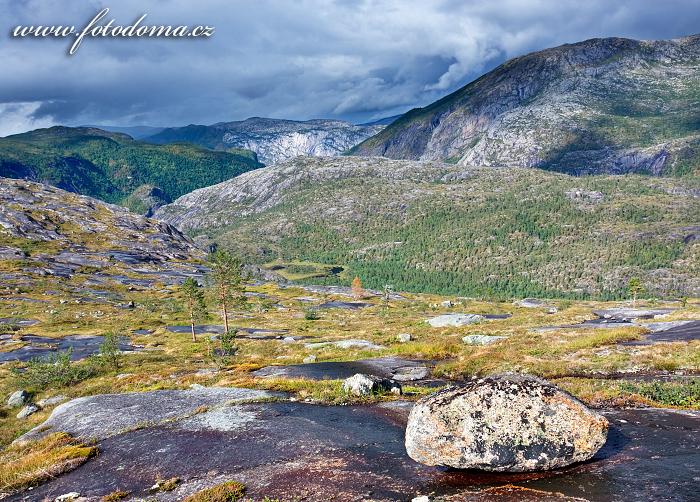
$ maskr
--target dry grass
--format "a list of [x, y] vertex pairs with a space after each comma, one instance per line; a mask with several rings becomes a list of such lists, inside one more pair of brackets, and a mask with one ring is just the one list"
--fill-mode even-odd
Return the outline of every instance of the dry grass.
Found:
[[0, 452], [0, 491], [6, 492], [13, 491], [37, 485], [49, 479], [76, 468], [81, 465], [98, 452], [96, 447], [82, 444], [65, 433], [56, 433], [48, 436], [38, 441], [11, 445]]
[[[592, 302], [552, 301], [560, 310], [555, 314], [547, 314], [544, 309], [519, 308], [511, 303], [452, 298], [453, 307], [435, 306], [447, 298], [435, 295], [405, 294], [406, 299], [384, 305], [380, 298], [370, 298], [371, 307], [354, 311], [339, 309], [319, 310], [319, 320], [304, 319], [305, 310], [328, 300], [348, 300], [340, 295], [316, 294], [294, 287], [282, 289], [271, 283], [247, 288], [268, 298], [249, 298], [249, 308], [235, 314], [232, 325], [287, 330], [290, 337], [308, 337], [291, 344], [272, 340], [236, 339], [239, 350], [227, 366], [214, 373], [196, 375], [197, 370], [218, 366], [208, 355], [207, 335], [201, 335], [195, 343], [187, 335], [167, 332], [166, 325], [187, 323], [187, 316], [179, 303], [176, 287], [130, 290], [117, 284], [101, 284], [99, 289], [110, 291], [135, 302], [135, 309], [120, 309], [113, 305], [78, 303], [71, 301], [91, 274], [79, 274], [60, 284], [50, 277], [22, 295], [49, 303], [40, 303], [0, 300], [0, 317], [19, 317], [40, 320], [40, 324], [14, 332], [15, 339], [25, 334], [61, 337], [71, 334], [103, 334], [109, 330], [129, 335], [133, 343], [144, 345], [145, 351], [124, 356], [119, 371], [105, 370], [69, 388], [52, 388], [35, 396], [35, 400], [60, 393], [73, 397], [107, 393], [189, 388], [190, 384], [239, 386], [289, 392], [298, 399], [337, 404], [355, 402], [342, 393], [340, 381], [256, 378], [250, 372], [271, 364], [300, 364], [306, 356], [315, 355], [318, 362], [355, 360], [369, 357], [394, 356], [437, 361], [436, 376], [460, 379], [502, 371], [528, 372], [547, 378], [601, 375], [633, 371], [698, 371], [700, 367], [700, 342], [682, 342], [630, 347], [618, 343], [642, 336], [641, 328], [599, 329], [558, 329], [541, 332], [535, 330], [542, 326], [569, 325], [593, 318], [593, 309], [621, 306], [619, 302]], [[438, 314], [459, 313], [513, 313], [512, 317], [458, 328], [431, 328], [424, 320]], [[42, 411], [24, 420], [16, 420], [13, 413], [0, 411], [0, 447], [45, 419], [49, 411]], [[364, 339], [384, 347], [380, 350], [305, 347], [305, 343], [352, 339]], [[0, 395], [5, 396], [19, 388], [9, 369], [23, 367], [21, 363], [0, 364]], [[669, 319], [700, 319], [700, 305], [694, 299], [681, 309], [679, 303], [661, 303], [655, 306], [679, 308]], [[507, 339], [490, 346], [467, 346], [460, 338], [474, 334], [507, 336]], [[572, 392], [583, 399], [596, 398], [589, 390], [574, 388]], [[210, 298], [210, 324], [219, 324], [214, 301]], [[400, 333], [411, 333], [412, 341], [400, 344], [395, 337]], [[132, 330], [145, 328], [154, 331], [149, 335], [132, 335]], [[298, 301], [300, 296], [316, 297], [312, 303]], [[133, 270], [113, 270], [133, 276]], [[395, 399], [392, 395], [371, 399]], [[44, 296], [46, 290], [61, 292]]]
[[117, 490], [100, 498], [101, 502], [116, 502], [123, 499], [127, 498], [131, 493], [126, 491], [121, 490]]
[[245, 487], [243, 484], [233, 481], [229, 481], [210, 488], [205, 489], [186, 498], [183, 502], [236, 502], [242, 499], [245, 494]]

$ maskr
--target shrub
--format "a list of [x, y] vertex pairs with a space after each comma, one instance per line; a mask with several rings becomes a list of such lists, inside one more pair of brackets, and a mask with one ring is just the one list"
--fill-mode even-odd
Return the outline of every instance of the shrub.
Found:
[[243, 484], [233, 481], [229, 481], [224, 483], [223, 483], [196, 493], [185, 499], [185, 502], [236, 502], [241, 500], [245, 493], [245, 487]]
[[687, 382], [680, 383], [666, 382], [657, 382], [640, 383], [624, 382], [620, 384], [620, 389], [625, 392], [636, 394], [660, 404], [673, 406], [686, 407], [693, 407], [700, 406], [700, 379], [694, 379]]
[[316, 310], [312, 309], [306, 309], [304, 312], [304, 319], [307, 320], [316, 320], [320, 319], [320, 316]]
[[126, 491], [121, 490], [117, 490], [106, 495], [101, 498], [101, 502], [116, 502], [123, 499], [127, 498], [131, 493]]
[[71, 361], [72, 348], [51, 355], [43, 359], [37, 358], [31, 359], [23, 370], [16, 369], [12, 370], [20, 385], [35, 390], [43, 390], [52, 387], [63, 387], [75, 384], [96, 374], [96, 369], [90, 361], [83, 363], [76, 363]]
[[119, 336], [113, 332], [109, 332], [104, 335], [103, 342], [100, 344], [99, 351], [101, 358], [101, 362], [112, 367], [114, 369], [119, 369], [122, 357], [119, 345]]

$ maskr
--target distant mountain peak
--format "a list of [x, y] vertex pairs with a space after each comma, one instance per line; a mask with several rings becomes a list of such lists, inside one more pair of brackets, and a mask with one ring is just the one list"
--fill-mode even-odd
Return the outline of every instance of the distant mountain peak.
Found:
[[383, 129], [384, 125], [355, 125], [346, 121], [335, 119], [314, 119], [303, 121], [257, 117], [251, 117], [241, 121], [221, 122], [209, 126], [194, 125], [178, 128], [168, 128], [144, 140], [161, 144], [165, 143], [188, 142], [212, 149], [223, 150], [242, 148], [256, 152], [260, 161], [269, 165], [301, 155], [322, 156], [331, 156], [340, 155], [360, 142]]

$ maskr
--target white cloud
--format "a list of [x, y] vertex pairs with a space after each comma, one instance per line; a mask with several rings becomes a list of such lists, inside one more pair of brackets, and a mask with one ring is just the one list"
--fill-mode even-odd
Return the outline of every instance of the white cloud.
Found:
[[0, 137], [23, 132], [39, 128], [48, 127], [55, 125], [53, 121], [50, 117], [45, 117], [38, 119], [31, 118], [33, 114], [41, 104], [40, 102], [20, 102], [18, 103], [0, 103]]
[[[113, 5], [111, 14], [118, 24], [126, 24], [146, 11], [148, 24], [214, 24], [217, 32], [210, 40], [85, 40], [75, 57], [66, 56], [69, 40], [0, 40], [0, 59], [3, 63], [3, 77], [0, 81], [0, 102], [42, 103], [41, 107], [24, 107], [24, 112], [0, 110], [0, 123], [5, 131], [52, 121], [69, 124], [102, 123], [173, 125], [233, 120], [255, 115], [290, 118], [339, 117], [360, 121], [424, 105], [452, 91], [508, 58], [538, 49], [598, 36], [627, 36], [637, 38], [668, 38], [692, 33], [700, 24], [700, 11], [695, 0], [671, 0], [663, 3], [650, 0], [593, 0], [584, 3], [571, 0], [445, 0], [285, 1], [173, 0], [151, 1], [123, 0]], [[12, 26], [22, 23], [82, 24], [102, 7], [98, 2], [57, 2], [49, 0], [0, 0], [0, 33], [8, 33]]]

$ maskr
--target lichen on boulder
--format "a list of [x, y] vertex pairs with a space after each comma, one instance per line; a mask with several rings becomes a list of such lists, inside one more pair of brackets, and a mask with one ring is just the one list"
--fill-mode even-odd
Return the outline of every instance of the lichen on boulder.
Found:
[[609, 422], [604, 417], [592, 411], [573, 397], [546, 381], [527, 375], [504, 374], [469, 381], [466, 385], [449, 387], [420, 400], [411, 411], [408, 422], [405, 442], [408, 455], [419, 463], [459, 468], [506, 472], [517, 472], [550, 470], [590, 459], [605, 444]]

